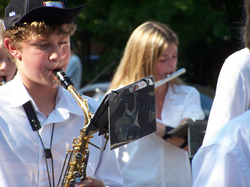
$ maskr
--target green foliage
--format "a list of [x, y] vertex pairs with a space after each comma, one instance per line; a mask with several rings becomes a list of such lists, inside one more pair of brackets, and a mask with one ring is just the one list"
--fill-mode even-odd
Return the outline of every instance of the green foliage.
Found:
[[[170, 28], [176, 32], [180, 40], [179, 53], [179, 68], [183, 67], [187, 69], [187, 73], [182, 76], [187, 82], [208, 85], [214, 88], [216, 83], [219, 71], [225, 59], [228, 55], [242, 47], [240, 34], [239, 30], [242, 25], [242, 1], [238, 0], [141, 0], [88, 0], [84, 1], [78, 0], [68, 0], [69, 7], [74, 7], [82, 4], [87, 3], [86, 7], [76, 20], [78, 26], [74, 38], [78, 47], [78, 54], [82, 60], [84, 69], [83, 76], [83, 84], [87, 84], [91, 80], [114, 60], [118, 62], [97, 81], [105, 81], [110, 80], [122, 54], [123, 50], [130, 35], [134, 29], [145, 21], [152, 20], [162, 22], [170, 26]], [[92, 46], [95, 43], [101, 44], [100, 57], [99, 61], [90, 61], [90, 55], [94, 52]], [[0, 7], [2, 15], [8, 2], [7, 0], [0, 0]]]
[[[99, 61], [93, 64], [89, 61], [83, 63], [91, 63], [85, 67], [90, 67], [93, 69], [88, 69], [89, 75], [93, 77], [114, 60], [117, 61], [116, 65], [109, 71], [98, 81], [109, 80], [112, 76], [116, 66], [119, 62], [119, 57], [121, 57], [123, 50], [132, 31], [139, 25], [146, 21], [151, 20], [162, 22], [170, 26], [177, 34], [180, 40], [179, 53], [179, 67], [183, 67], [187, 69], [187, 73], [183, 76], [187, 82], [197, 83], [210, 86], [214, 88], [216, 83], [219, 71], [226, 57], [233, 52], [241, 47], [240, 36], [239, 30], [242, 12], [242, 2], [235, 0], [165, 0], [128, 0], [124, 1], [116, 0], [86, 0], [87, 6], [77, 20], [78, 26], [78, 30], [76, 34], [78, 39], [84, 34], [89, 43], [97, 42], [103, 45], [103, 49]], [[82, 2], [72, 0], [68, 5], [77, 6], [76, 1], [79, 6]], [[85, 53], [87, 46], [83, 43], [87, 41], [82, 40], [82, 42], [84, 56], [91, 54]]]
[[5, 9], [7, 6], [9, 2], [9, 0], [0, 0], [0, 18], [4, 18], [5, 14], [3, 13], [5, 13]]

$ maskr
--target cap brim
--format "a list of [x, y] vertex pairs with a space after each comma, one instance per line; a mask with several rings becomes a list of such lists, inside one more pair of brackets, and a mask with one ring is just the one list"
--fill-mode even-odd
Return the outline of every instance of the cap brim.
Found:
[[47, 24], [57, 24], [72, 23], [76, 18], [82, 11], [85, 8], [86, 4], [73, 8], [69, 8], [65, 9], [52, 7], [42, 7], [34, 9], [28, 13], [23, 16], [22, 18], [17, 21], [18, 20], [13, 20], [13, 21], [9, 28], [13, 25], [20, 25], [26, 22], [30, 23], [34, 21], [39, 21], [37, 22], [43, 21]]

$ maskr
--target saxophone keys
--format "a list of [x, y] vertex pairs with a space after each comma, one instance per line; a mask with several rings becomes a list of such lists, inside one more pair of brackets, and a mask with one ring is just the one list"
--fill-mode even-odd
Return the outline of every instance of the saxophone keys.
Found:
[[84, 155], [80, 152], [78, 152], [75, 154], [75, 158], [78, 160], [82, 160], [83, 156]]
[[73, 175], [74, 175], [75, 179], [74, 178], [75, 182], [76, 183], [80, 183], [81, 182], [81, 178], [82, 176], [80, 172], [76, 171], [75, 171]]

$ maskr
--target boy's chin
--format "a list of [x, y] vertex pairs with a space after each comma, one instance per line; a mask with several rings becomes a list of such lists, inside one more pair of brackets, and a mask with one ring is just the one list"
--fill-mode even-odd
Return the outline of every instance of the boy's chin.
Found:
[[55, 83], [54, 81], [52, 84], [51, 82], [51, 87], [54, 88], [58, 88], [60, 86], [58, 82]]

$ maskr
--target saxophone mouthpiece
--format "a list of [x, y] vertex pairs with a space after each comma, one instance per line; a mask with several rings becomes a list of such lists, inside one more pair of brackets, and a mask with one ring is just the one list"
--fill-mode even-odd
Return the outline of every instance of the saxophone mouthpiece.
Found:
[[6, 84], [7, 82], [6, 78], [7, 79], [8, 78], [4, 77], [0, 77], [0, 86]]
[[56, 73], [63, 71], [60, 69], [55, 69], [51, 71], [56, 75], [58, 74]]
[[65, 89], [69, 88], [67, 87], [71, 85], [75, 86], [74, 85], [70, 79], [63, 70], [59, 69], [55, 69], [51, 71], [56, 75], [57, 79], [57, 83], [58, 81], [62, 87], [63, 86]]

